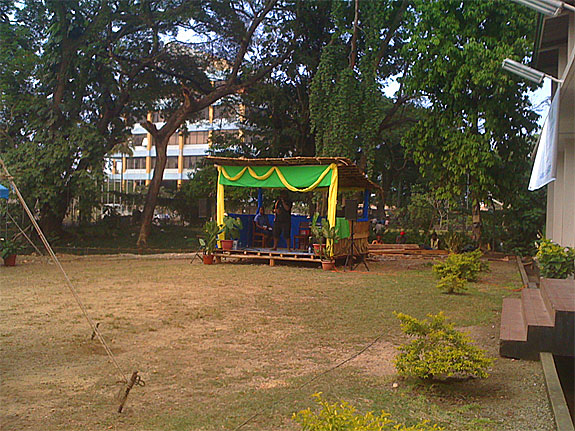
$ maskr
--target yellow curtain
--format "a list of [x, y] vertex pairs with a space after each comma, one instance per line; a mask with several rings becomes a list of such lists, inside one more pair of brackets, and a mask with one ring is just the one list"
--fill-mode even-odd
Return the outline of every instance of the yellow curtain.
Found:
[[[222, 168], [218, 165], [218, 171], [217, 196], [217, 208], [216, 221], [219, 226], [223, 225], [224, 216], [225, 212], [224, 197], [224, 187], [220, 181], [220, 177], [222, 174]], [[222, 232], [219, 236], [220, 240], [225, 239], [225, 234]]]
[[[338, 169], [336, 164], [331, 164], [330, 167], [332, 170], [331, 182], [329, 187], [328, 200], [328, 208], [327, 217], [330, 227], [334, 227], [336, 222], [337, 199], [338, 191]], [[333, 240], [328, 240], [328, 246], [333, 251]]]

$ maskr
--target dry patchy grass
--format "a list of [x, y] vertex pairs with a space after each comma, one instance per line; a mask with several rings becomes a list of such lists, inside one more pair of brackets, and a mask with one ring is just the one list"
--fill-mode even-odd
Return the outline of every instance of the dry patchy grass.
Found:
[[[64, 260], [65, 267], [126, 373], [138, 369], [147, 384], [132, 391], [124, 414], [116, 414], [117, 375], [97, 341], [91, 341], [89, 329], [54, 265], [32, 258], [13, 268], [0, 268], [0, 315], [1, 429], [6, 430], [231, 430], [260, 409], [263, 413], [243, 429], [262, 430], [296, 430], [290, 414], [313, 404], [309, 395], [320, 390], [329, 400], [346, 399], [362, 410], [387, 410], [400, 420], [430, 419], [452, 430], [551, 430], [552, 424], [538, 363], [497, 359], [489, 379], [430, 385], [398, 380], [393, 369], [394, 348], [405, 339], [392, 312], [401, 311], [419, 317], [442, 310], [460, 326], [465, 327], [492, 356], [497, 356], [499, 316], [503, 296], [513, 295], [520, 282], [514, 264], [494, 261], [491, 272], [462, 295], [443, 295], [436, 290], [430, 267], [418, 261], [371, 263], [372, 272], [329, 273], [313, 268], [236, 264], [207, 266], [182, 260], [99, 257], [69, 258]], [[359, 350], [383, 331], [383, 340], [357, 358], [300, 390], [296, 387]], [[399, 381], [399, 388], [393, 389], [391, 383]]]

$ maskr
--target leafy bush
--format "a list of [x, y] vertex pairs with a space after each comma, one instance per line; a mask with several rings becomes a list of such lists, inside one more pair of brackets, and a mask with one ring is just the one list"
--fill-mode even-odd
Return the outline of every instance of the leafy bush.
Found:
[[429, 320], [419, 320], [402, 313], [394, 313], [400, 321], [403, 332], [416, 338], [398, 348], [400, 352], [395, 361], [396, 369], [400, 375], [428, 379], [470, 376], [484, 378], [488, 377], [487, 368], [492, 364], [493, 360], [485, 355], [484, 351], [470, 344], [472, 340], [466, 335], [454, 329], [453, 324], [446, 322], [445, 315], [441, 312], [436, 315], [428, 315]]
[[442, 291], [448, 293], [460, 292], [465, 289], [465, 281], [476, 281], [480, 271], [488, 270], [488, 263], [481, 261], [482, 253], [479, 249], [475, 251], [461, 254], [451, 254], [442, 262], [440, 262], [433, 266], [433, 272], [440, 277], [437, 287]]
[[446, 293], [460, 293], [466, 290], [467, 284], [466, 280], [459, 277], [455, 274], [446, 274], [445, 276], [441, 277], [436, 286], [441, 292]]
[[430, 425], [427, 421], [421, 422], [413, 426], [407, 426], [391, 419], [390, 414], [382, 411], [380, 415], [375, 415], [372, 411], [365, 414], [358, 413], [356, 409], [347, 402], [334, 403], [332, 404], [322, 399], [321, 394], [319, 393], [313, 396], [321, 408], [318, 412], [313, 411], [310, 409], [303, 410], [293, 415], [294, 421], [300, 424], [302, 431], [383, 431], [391, 430], [400, 431], [439, 431], [443, 429], [437, 425]]
[[563, 247], [547, 239], [544, 239], [539, 242], [538, 251], [535, 257], [539, 265], [541, 277], [552, 278], [565, 279], [575, 272], [575, 249], [568, 247]]
[[452, 253], [459, 253], [462, 251], [463, 247], [471, 243], [469, 236], [463, 232], [455, 231], [447, 231], [443, 236], [443, 240], [446, 249]]

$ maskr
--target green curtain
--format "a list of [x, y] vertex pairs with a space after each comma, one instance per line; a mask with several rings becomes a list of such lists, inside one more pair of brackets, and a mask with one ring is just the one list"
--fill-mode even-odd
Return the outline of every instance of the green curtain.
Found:
[[[251, 173], [247, 168], [239, 178], [233, 181], [225, 177], [233, 178], [237, 177], [245, 168], [244, 166], [222, 166], [226, 175], [220, 175], [220, 184], [238, 187], [286, 188], [275, 170], [267, 179], [257, 179], [253, 177]], [[325, 165], [311, 165], [309, 166], [286, 166], [276, 167], [281, 173], [289, 185], [298, 188], [304, 188], [309, 187], [316, 182], [329, 166]], [[257, 176], [262, 177], [269, 173], [273, 166], [255, 166], [250, 168]], [[332, 172], [329, 171], [316, 187], [329, 187], [331, 183]]]

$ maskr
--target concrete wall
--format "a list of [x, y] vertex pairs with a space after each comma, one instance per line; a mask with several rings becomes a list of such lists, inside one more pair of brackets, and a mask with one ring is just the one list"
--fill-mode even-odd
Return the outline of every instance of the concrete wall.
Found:
[[575, 247], [575, 14], [570, 12], [567, 45], [558, 49], [558, 76], [564, 81], [561, 87], [561, 94], [559, 110], [559, 141], [557, 159], [557, 179], [548, 185], [546, 236], [555, 242], [565, 246]]

